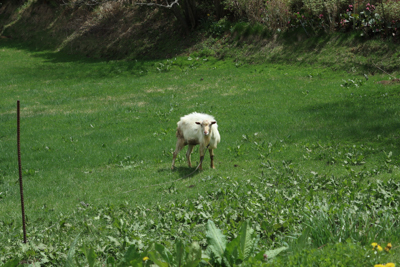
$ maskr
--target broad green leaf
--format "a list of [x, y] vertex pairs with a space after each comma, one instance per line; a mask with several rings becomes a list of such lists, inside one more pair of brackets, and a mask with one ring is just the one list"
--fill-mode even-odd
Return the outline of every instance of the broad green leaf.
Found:
[[161, 267], [168, 267], [169, 265], [161, 256], [158, 251], [150, 251], [148, 254], [148, 256], [150, 259], [152, 261], [157, 265]]
[[185, 252], [184, 248], [184, 244], [181, 240], [177, 240], [175, 243], [175, 247], [176, 261], [177, 266], [182, 266], [183, 264], [184, 256]]
[[17, 258], [18, 259], [14, 259], [7, 262], [3, 265], [1, 266], [6, 267], [15, 267], [19, 265], [20, 260]]
[[238, 238], [240, 238], [240, 240], [239, 257], [244, 261], [246, 260], [253, 254], [258, 242], [257, 236], [253, 229], [250, 227], [248, 221], [245, 221], [242, 225], [239, 234]]
[[185, 248], [186, 254], [186, 261], [185, 266], [188, 267], [197, 267], [202, 259], [202, 251], [200, 246], [197, 242], [193, 242], [190, 246]]
[[212, 220], [208, 220], [206, 229], [206, 237], [208, 242], [208, 246], [207, 248], [211, 250], [218, 262], [221, 263], [226, 247], [227, 242], [225, 237], [218, 228], [217, 229], [215, 225]]
[[75, 247], [80, 235], [79, 233], [77, 236], [71, 244], [70, 248], [67, 254], [67, 258], [65, 263], [65, 267], [73, 267], [74, 265], [73, 261], [75, 252]]
[[87, 247], [84, 249], [84, 253], [88, 262], [89, 266], [89, 267], [93, 267], [95, 263], [97, 256], [95, 253], [95, 252], [92, 247], [88, 248]]
[[[239, 256], [240, 238], [241, 237], [237, 237], [229, 243], [227, 244], [224, 257], [229, 261], [230, 265], [239, 264], [242, 260]], [[239, 260], [240, 262], [238, 262]]]
[[289, 248], [287, 247], [282, 247], [272, 250], [266, 251], [265, 254], [267, 255], [267, 259], [270, 260], [274, 258], [280, 253], [283, 251], [287, 250]]
[[201, 248], [198, 242], [193, 242], [190, 246], [185, 248], [186, 252], [186, 259], [190, 261], [201, 259], [202, 253], [202, 252]]
[[171, 252], [161, 244], [155, 244], [154, 247], [155, 250], [153, 250], [148, 253], [150, 260], [151, 260], [155, 263], [160, 266], [172, 266], [173, 264], [173, 258]]
[[107, 236], [107, 238], [117, 246], [120, 246], [120, 242], [115, 238], [111, 236]]
[[161, 255], [164, 260], [166, 260], [167, 263], [171, 265], [172, 263], [172, 255], [170, 251], [167, 248], [160, 244], [155, 244], [155, 248], [157, 252]]
[[108, 257], [106, 261], [108, 266], [114, 266], [116, 264], [115, 259], [115, 258], [111, 256], [109, 257]]
[[[125, 266], [130, 265], [132, 266], [136, 264], [142, 263], [142, 259], [140, 254], [136, 246], [135, 245], [131, 245], [125, 253], [123, 258], [122, 260], [119, 264], [119, 266]], [[115, 259], [110, 259], [110, 261], [114, 260]]]

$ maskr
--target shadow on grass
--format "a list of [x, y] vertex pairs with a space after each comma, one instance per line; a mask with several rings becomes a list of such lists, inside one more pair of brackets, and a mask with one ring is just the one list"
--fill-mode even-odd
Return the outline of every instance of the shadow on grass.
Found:
[[[32, 52], [29, 56], [35, 58], [43, 59], [42, 61], [15, 65], [7, 70], [12, 74], [19, 75], [23, 74], [29, 76], [34, 76], [36, 80], [65, 79], [69, 80], [96, 79], [106, 78], [118, 76], [140, 77], [148, 75], [149, 70], [155, 69], [153, 61], [141, 61], [137, 60], [131, 61], [108, 61], [105, 59], [94, 59], [79, 55], [69, 55], [63, 52], [39, 51], [32, 51], [28, 45], [11, 40], [4, 40], [0, 39], [0, 49], [5, 48], [21, 50]], [[15, 55], [15, 60], [19, 60], [18, 55]]]
[[339, 101], [323, 104], [310, 105], [299, 111], [299, 116], [307, 118], [298, 133], [304, 138], [308, 138], [313, 135], [316, 138], [325, 138], [348, 141], [358, 143], [363, 142], [374, 143], [372, 142], [387, 143], [395, 146], [389, 149], [400, 150], [400, 110], [398, 104], [400, 100], [400, 94], [397, 88], [392, 87], [390, 88], [385, 88], [385, 92], [368, 95], [358, 95], [349, 93], [346, 99]]
[[165, 172], [170, 171], [168, 172], [178, 173], [180, 178], [177, 179], [187, 179], [198, 175], [201, 174], [202, 171], [198, 170], [195, 171], [197, 164], [196, 166], [191, 168], [189, 167], [185, 167], [181, 166], [179, 167], [175, 166], [174, 170], [169, 169], [171, 168], [165, 169], [159, 169], [158, 172]]

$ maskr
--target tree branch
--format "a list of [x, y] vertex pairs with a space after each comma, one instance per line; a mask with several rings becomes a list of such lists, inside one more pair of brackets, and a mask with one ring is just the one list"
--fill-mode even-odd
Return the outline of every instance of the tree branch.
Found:
[[84, 5], [89, 6], [94, 6], [99, 5], [106, 2], [115, 2], [115, 0], [79, 0], [74, 2], [70, 2], [65, 0], [62, 0], [63, 4], [61, 5], [72, 6], [80, 6]]
[[136, 5], [141, 5], [154, 6], [158, 6], [168, 8], [172, 8], [175, 4], [179, 5], [179, 1], [178, 3], [179, 0], [175, 0], [175, 1], [169, 4], [168, 5], [168, 1], [167, 0], [167, 5], [165, 5], [154, 3], [136, 3]]

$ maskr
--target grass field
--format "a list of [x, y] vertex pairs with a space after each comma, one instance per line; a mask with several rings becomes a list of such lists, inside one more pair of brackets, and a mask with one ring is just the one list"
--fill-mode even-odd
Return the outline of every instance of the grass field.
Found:
[[[129, 245], [133, 244], [142, 251], [153, 242], [160, 242], [170, 248], [176, 239], [198, 242], [203, 248], [207, 245], [204, 229], [207, 220], [211, 218], [230, 240], [234, 238], [242, 222], [248, 220], [260, 238], [259, 251], [282, 246], [291, 248], [277, 260], [287, 264], [308, 266], [322, 257], [345, 261], [347, 251], [353, 251], [354, 257], [348, 256], [348, 264], [359, 262], [365, 266], [392, 261], [399, 264], [400, 142], [400, 113], [398, 84], [377, 83], [390, 78], [386, 73], [369, 75], [368, 80], [360, 73], [341, 72], [319, 67], [264, 64], [258, 65], [240, 65], [230, 60], [218, 61], [211, 58], [183, 57], [157, 61], [98, 61], [46, 51], [31, 52], [5, 40], [0, 42], [0, 242], [0, 263], [17, 258], [28, 263], [64, 265], [71, 242], [79, 235], [78, 248], [92, 247], [99, 262], [108, 263], [110, 258], [121, 259]], [[179, 155], [174, 172], [170, 170], [175, 138], [176, 123], [180, 117], [194, 111], [208, 113], [216, 116], [222, 140], [215, 153], [216, 169], [209, 169], [209, 156], [205, 157], [204, 170], [184, 179], [179, 179], [193, 171], [187, 167], [183, 150]], [[21, 152], [29, 245], [21, 245], [21, 231], [16, 140], [16, 101], [21, 100]], [[392, 253], [377, 255], [371, 253], [371, 242], [393, 243]], [[196, 164], [199, 157], [196, 148], [191, 160]], [[338, 262], [333, 262], [315, 266], [337, 266]], [[349, 247], [337, 248], [341, 244]], [[317, 249], [324, 246], [330, 249]]]

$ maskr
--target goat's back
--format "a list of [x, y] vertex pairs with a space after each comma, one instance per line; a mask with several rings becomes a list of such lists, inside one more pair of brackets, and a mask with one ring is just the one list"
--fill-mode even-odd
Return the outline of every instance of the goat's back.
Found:
[[[180, 118], [180, 120], [177, 124], [178, 128], [177, 129], [177, 137], [183, 137], [186, 141], [193, 140], [197, 140], [201, 139], [203, 135], [202, 136], [201, 127], [195, 123], [198, 122], [204, 122], [202, 121], [207, 120], [210, 122], [215, 121], [214, 117], [210, 115], [202, 113], [193, 112]], [[218, 129], [218, 125], [215, 123], [212, 127], [211, 134], [211, 138], [213, 138], [214, 132], [214, 128], [217, 132], [217, 136], [219, 137]]]

